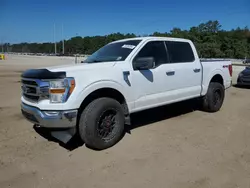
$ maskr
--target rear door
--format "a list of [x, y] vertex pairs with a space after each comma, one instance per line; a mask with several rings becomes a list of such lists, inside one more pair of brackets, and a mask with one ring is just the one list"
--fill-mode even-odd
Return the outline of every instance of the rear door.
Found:
[[166, 82], [170, 82], [173, 84], [165, 83], [168, 87], [169, 92], [169, 101], [176, 101], [184, 99], [192, 98], [200, 95], [201, 90], [202, 74], [202, 68], [199, 60], [196, 53], [195, 55], [193, 52], [195, 49], [194, 45], [190, 44], [189, 42], [183, 41], [165, 41], [165, 42], [169, 56], [170, 62], [168, 63], [166, 72], [167, 74]]

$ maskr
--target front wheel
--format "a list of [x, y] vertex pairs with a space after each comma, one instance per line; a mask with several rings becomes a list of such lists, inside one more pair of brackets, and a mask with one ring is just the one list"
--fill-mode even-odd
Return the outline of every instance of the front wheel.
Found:
[[225, 94], [225, 90], [223, 85], [219, 83], [215, 82], [211, 82], [209, 85], [209, 87], [206, 95], [203, 97], [202, 102], [202, 110], [206, 111], [207, 112], [215, 112], [219, 111], [224, 101]]
[[79, 123], [79, 134], [81, 138], [89, 148], [99, 150], [106, 149], [116, 144], [121, 138], [124, 132], [124, 121], [125, 123], [124, 111], [121, 104], [117, 101], [111, 98], [105, 98], [100, 98], [93, 101], [84, 109], [81, 115]]

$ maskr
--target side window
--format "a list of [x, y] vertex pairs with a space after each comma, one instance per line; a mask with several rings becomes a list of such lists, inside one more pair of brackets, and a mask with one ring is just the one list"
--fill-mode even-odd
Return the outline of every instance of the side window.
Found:
[[183, 42], [167, 41], [166, 43], [170, 59], [170, 62], [173, 63], [191, 62], [193, 62], [195, 59], [192, 48], [188, 42]]
[[150, 41], [152, 42], [148, 42], [140, 51], [137, 55], [135, 59], [139, 57], [154, 57], [155, 61], [155, 65], [156, 67], [162, 64], [165, 64], [169, 62], [167, 53], [164, 42], [162, 41]]

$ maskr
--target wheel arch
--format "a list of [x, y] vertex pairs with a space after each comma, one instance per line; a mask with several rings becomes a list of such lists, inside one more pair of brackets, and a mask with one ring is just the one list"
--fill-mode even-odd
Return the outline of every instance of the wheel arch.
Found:
[[213, 82], [217, 82], [221, 84], [225, 87], [225, 82], [223, 74], [223, 71], [218, 69], [214, 71], [208, 76], [206, 76], [208, 77], [204, 79], [205, 83], [204, 81], [203, 86], [202, 95], [205, 95], [206, 94], [210, 83]]
[[107, 97], [112, 98], [116, 100], [121, 104], [124, 106], [125, 113], [128, 113], [128, 109], [126, 100], [124, 96], [119, 90], [109, 87], [102, 87], [104, 88], [100, 88], [93, 91], [88, 94], [81, 103], [79, 109], [80, 111], [84, 109], [89, 103], [98, 98], [105, 97]]
[[101, 81], [92, 84], [84, 88], [79, 94], [77, 98], [78, 107], [79, 111], [82, 111], [89, 103], [98, 98], [103, 97], [108, 97], [112, 98], [116, 100], [121, 104], [123, 105], [125, 114], [129, 114], [129, 109], [128, 102], [127, 104], [128, 98], [126, 92], [126, 91], [123, 86], [116, 82], [110, 81]]
[[221, 74], [218, 74], [214, 75], [211, 79], [209, 83], [214, 82], [216, 82], [222, 84], [224, 87], [224, 80]]

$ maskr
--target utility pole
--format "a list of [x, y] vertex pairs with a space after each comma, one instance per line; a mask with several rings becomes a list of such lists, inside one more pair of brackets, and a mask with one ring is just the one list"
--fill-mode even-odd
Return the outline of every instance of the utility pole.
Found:
[[63, 23], [62, 25], [62, 54], [66, 53], [65, 52], [64, 43], [64, 36], [63, 27]]
[[56, 41], [55, 28], [55, 23], [54, 26], [54, 36], [55, 50], [55, 56], [57, 53], [57, 48]]
[[1, 41], [2, 53], [4, 52], [4, 46], [3, 39], [1, 39]]

